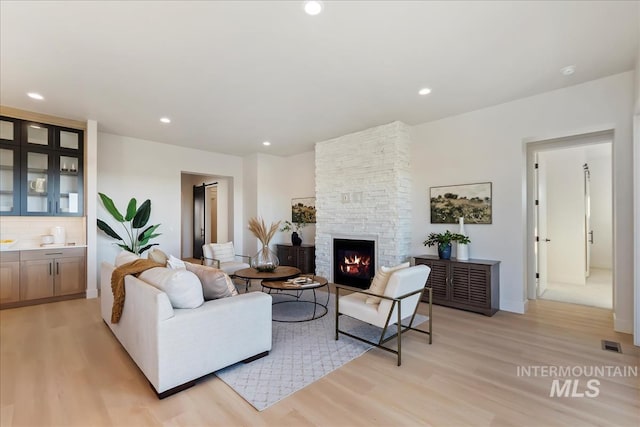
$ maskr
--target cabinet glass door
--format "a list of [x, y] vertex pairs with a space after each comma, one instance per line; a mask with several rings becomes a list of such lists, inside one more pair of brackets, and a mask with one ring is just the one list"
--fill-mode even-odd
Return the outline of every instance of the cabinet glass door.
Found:
[[6, 120], [2, 119], [0, 122], [0, 140], [11, 142], [17, 142], [16, 138], [17, 130], [17, 124], [10, 120]]
[[45, 214], [50, 212], [49, 197], [49, 191], [54, 190], [50, 188], [49, 175], [49, 165], [50, 159], [48, 154], [37, 152], [27, 152], [26, 195], [26, 213], [40, 213]]
[[50, 136], [48, 127], [44, 125], [39, 124], [35, 123], [29, 123], [26, 127], [26, 142], [32, 144], [44, 146], [50, 146]]
[[80, 176], [78, 157], [61, 155], [59, 158], [59, 187], [57, 209], [57, 213], [68, 214], [79, 213], [81, 200], [80, 196], [81, 190]]
[[76, 131], [59, 130], [59, 148], [75, 150], [79, 150], [80, 146], [80, 142], [81, 132]]
[[17, 188], [18, 174], [18, 157], [16, 148], [0, 148], [0, 215], [17, 215], [19, 206], [18, 187]]

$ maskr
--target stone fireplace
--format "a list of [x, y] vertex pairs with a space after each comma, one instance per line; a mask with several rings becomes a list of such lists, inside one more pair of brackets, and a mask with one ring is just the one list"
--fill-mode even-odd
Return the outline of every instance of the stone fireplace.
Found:
[[[371, 277], [380, 266], [392, 266], [408, 260], [410, 256], [411, 228], [410, 132], [408, 126], [399, 121], [317, 143], [315, 151], [316, 171], [316, 272], [334, 282], [343, 283], [337, 280], [352, 280], [338, 273], [340, 266], [336, 266], [336, 255], [334, 245], [335, 239], [366, 240], [375, 242], [372, 258], [368, 266]], [[361, 280], [360, 286], [368, 287], [369, 277], [365, 282]], [[347, 270], [356, 271], [352, 264]]]

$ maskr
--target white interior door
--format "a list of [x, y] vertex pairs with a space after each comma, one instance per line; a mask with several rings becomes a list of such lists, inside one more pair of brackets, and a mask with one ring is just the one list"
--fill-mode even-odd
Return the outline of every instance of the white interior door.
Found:
[[591, 201], [590, 178], [590, 171], [587, 163], [584, 164], [584, 184], [585, 206], [585, 243], [584, 241], [585, 249], [585, 277], [590, 277], [591, 255], [591, 246], [593, 243], [593, 231], [591, 225]]
[[545, 163], [539, 157], [536, 152], [536, 163], [538, 167], [536, 170], [536, 181], [537, 185], [536, 190], [537, 198], [538, 202], [537, 207], [537, 271], [538, 275], [537, 282], [537, 297], [540, 297], [545, 291], [547, 287], [547, 246], [550, 241], [548, 237], [547, 216], [547, 199], [546, 195], [547, 189], [547, 180]]

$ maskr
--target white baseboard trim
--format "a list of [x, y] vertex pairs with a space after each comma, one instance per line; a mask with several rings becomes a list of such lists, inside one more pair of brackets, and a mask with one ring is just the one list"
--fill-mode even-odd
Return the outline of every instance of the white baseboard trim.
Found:
[[94, 288], [95, 289], [87, 289], [86, 294], [86, 298], [88, 299], [97, 298], [98, 296], [98, 290]]
[[614, 322], [614, 331], [619, 332], [631, 334], [633, 333], [633, 323], [631, 319], [623, 319], [617, 318], [616, 314], [614, 312], [613, 316]]
[[519, 314], [524, 314], [526, 310], [526, 301], [518, 301], [501, 299], [500, 304], [500, 310], [505, 311], [511, 312]]

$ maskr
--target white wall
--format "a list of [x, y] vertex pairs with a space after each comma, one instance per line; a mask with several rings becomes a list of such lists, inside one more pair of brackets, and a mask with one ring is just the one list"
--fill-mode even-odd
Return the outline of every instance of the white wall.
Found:
[[614, 128], [615, 134], [613, 143], [615, 227], [616, 249], [614, 265], [616, 287], [615, 302], [616, 330], [631, 332], [633, 313], [633, 237], [629, 230], [633, 228], [632, 157], [632, 130], [631, 119], [634, 100], [633, 73], [628, 72], [461, 115], [419, 125], [413, 128], [412, 164], [413, 188], [413, 233], [412, 252], [418, 254], [427, 252], [421, 243], [429, 232], [454, 228], [429, 224], [428, 189], [432, 186], [491, 181], [493, 185], [493, 225], [468, 225], [467, 230], [471, 239], [470, 251], [473, 257], [500, 260], [501, 284], [500, 306], [504, 311], [525, 312], [526, 252], [526, 192], [525, 179], [526, 157], [525, 142], [542, 140]]
[[222, 243], [234, 240], [233, 239], [234, 216], [232, 209], [232, 195], [228, 189], [233, 186], [231, 180], [226, 178], [217, 178], [217, 231], [218, 242]]
[[[233, 178], [234, 212], [243, 212], [243, 162], [241, 157], [220, 154], [105, 133], [98, 133], [98, 177], [97, 190], [110, 196], [121, 210], [125, 210], [128, 200], [132, 197], [137, 197], [139, 204], [148, 198], [152, 204], [150, 224], [161, 224], [157, 231], [163, 234], [153, 241], [159, 243], [159, 247], [169, 254], [180, 255], [182, 230], [181, 225], [181, 173], [228, 176]], [[98, 264], [103, 261], [112, 262], [119, 249], [113, 244], [114, 240], [99, 232], [98, 237]], [[235, 221], [234, 234], [239, 237], [240, 244], [237, 250], [242, 250], [243, 221]], [[98, 208], [98, 217], [110, 223], [118, 231], [118, 226], [111, 220], [101, 203]], [[89, 194], [88, 197], [97, 197], [97, 194]]]
[[[283, 188], [287, 202], [282, 211], [282, 221], [291, 221], [291, 199], [300, 198], [316, 197], [315, 190], [315, 151], [295, 155], [285, 158], [285, 165], [286, 173], [284, 177]], [[315, 224], [310, 224], [301, 230], [300, 236], [303, 240], [303, 244], [315, 244], [315, 232], [316, 228]], [[279, 232], [273, 240], [278, 243], [291, 243], [291, 232]]]
[[243, 235], [243, 243], [244, 251], [238, 253], [246, 255], [253, 256], [258, 251], [258, 244], [254, 235], [247, 230], [248, 220], [252, 217], [258, 217], [258, 166], [258, 154], [253, 154], [243, 158], [243, 178], [245, 183], [242, 216], [242, 228], [247, 231]]
[[539, 188], [546, 193], [547, 237], [551, 240], [547, 244], [547, 280], [554, 283], [585, 284], [585, 229], [584, 224], [585, 214], [584, 181], [583, 165], [586, 160], [585, 150], [581, 147], [539, 152], [538, 159], [541, 166], [538, 173], [545, 173], [546, 188]]
[[[252, 217], [258, 217], [263, 219], [267, 227], [276, 222], [286, 219], [286, 215], [290, 210], [290, 203], [287, 197], [289, 184], [295, 178], [289, 173], [288, 168], [289, 163], [287, 158], [265, 154], [254, 154], [244, 158], [245, 166], [245, 179], [247, 190], [250, 196], [245, 205], [244, 227], [247, 228], [248, 220]], [[252, 256], [259, 250], [259, 240], [248, 230], [245, 235], [245, 246], [247, 250], [246, 254]], [[277, 234], [270, 243], [271, 248], [275, 250], [273, 245], [278, 242]]]

